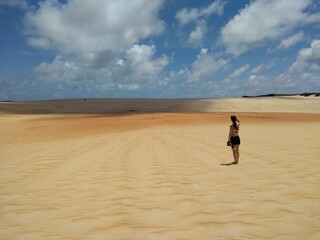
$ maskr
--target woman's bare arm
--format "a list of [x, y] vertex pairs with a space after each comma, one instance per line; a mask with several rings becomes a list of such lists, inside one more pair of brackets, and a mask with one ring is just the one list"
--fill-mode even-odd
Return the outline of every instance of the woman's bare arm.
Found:
[[230, 141], [232, 134], [232, 126], [230, 126], [229, 137], [228, 136], [228, 141]]

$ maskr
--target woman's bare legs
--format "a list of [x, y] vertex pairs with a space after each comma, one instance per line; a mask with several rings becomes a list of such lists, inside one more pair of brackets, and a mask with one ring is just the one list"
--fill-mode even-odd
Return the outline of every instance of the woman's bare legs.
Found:
[[237, 158], [236, 162], [239, 163], [239, 155], [240, 157], [239, 149], [239, 145], [236, 146], [237, 152]]
[[239, 150], [239, 145], [234, 145], [232, 148], [233, 155], [234, 159], [234, 163], [233, 161], [234, 164], [238, 164], [239, 160], [239, 155], [240, 157]]

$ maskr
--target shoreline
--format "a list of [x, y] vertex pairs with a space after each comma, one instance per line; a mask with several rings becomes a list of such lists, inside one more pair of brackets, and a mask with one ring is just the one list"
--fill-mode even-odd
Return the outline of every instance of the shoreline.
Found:
[[320, 97], [289, 96], [279, 97], [239, 98], [192, 99], [103, 99], [69, 99], [55, 100], [37, 101], [15, 102], [0, 102], [0, 114], [89, 114], [118, 113], [157, 112], [281, 112], [304, 113], [320, 113]]

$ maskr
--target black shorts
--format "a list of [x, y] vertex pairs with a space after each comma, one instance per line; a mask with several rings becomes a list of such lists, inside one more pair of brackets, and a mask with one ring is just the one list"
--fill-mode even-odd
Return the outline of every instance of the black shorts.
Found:
[[234, 136], [236, 137], [231, 137], [230, 139], [232, 146], [235, 145], [240, 145], [240, 137], [238, 136]]

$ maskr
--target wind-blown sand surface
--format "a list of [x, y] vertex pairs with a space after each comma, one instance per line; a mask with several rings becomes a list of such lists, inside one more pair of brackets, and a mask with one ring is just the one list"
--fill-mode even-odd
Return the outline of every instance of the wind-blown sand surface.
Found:
[[[86, 106], [80, 107], [80, 100], [60, 101], [60, 108], [56, 108], [57, 101], [25, 103], [0, 103], [0, 165], [0, 239], [164, 239], [320, 239], [320, 193], [319, 189], [320, 173], [320, 98], [250, 99], [250, 105], [247, 99], [229, 100], [224, 113], [221, 102], [206, 100], [206, 109], [201, 108], [202, 100], [189, 100], [182, 106], [183, 100], [166, 100], [171, 112], [159, 112], [159, 105], [154, 106], [158, 113], [136, 112], [111, 114], [112, 106], [108, 106], [109, 114], [100, 114], [106, 100], [87, 100]], [[240, 165], [223, 165], [233, 161], [231, 150], [226, 145], [230, 122], [229, 115], [236, 114], [241, 121], [240, 134], [242, 143], [240, 149]], [[122, 100], [121, 104], [114, 105], [114, 112], [137, 110], [139, 101], [127, 104]], [[151, 111], [154, 103], [150, 100], [140, 107]], [[194, 105], [200, 111], [195, 114]]]

